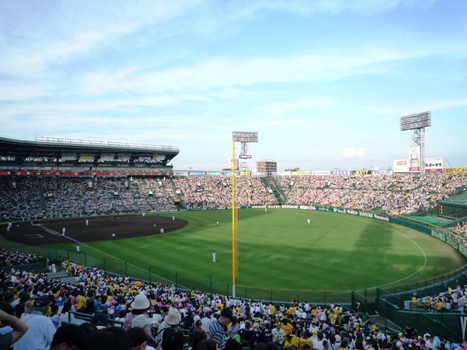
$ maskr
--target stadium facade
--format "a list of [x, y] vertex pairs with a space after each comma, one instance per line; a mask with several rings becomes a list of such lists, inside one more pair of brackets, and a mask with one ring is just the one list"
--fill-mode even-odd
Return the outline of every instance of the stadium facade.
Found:
[[143, 172], [153, 175], [171, 175], [173, 167], [170, 162], [179, 154], [178, 146], [155, 145], [135, 143], [64, 138], [38, 137], [33, 141], [28, 141], [5, 138], [0, 138], [0, 167], [1, 175], [59, 175], [71, 176], [76, 175], [131, 175]]

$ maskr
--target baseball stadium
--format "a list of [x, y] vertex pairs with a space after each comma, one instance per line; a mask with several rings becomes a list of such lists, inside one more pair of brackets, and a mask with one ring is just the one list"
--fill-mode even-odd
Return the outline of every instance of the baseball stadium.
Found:
[[157, 290], [153, 298], [166, 304], [168, 294], [193, 298], [200, 295], [217, 305], [220, 300], [234, 300], [251, 308], [260, 305], [294, 306], [299, 319], [311, 321], [318, 310], [340, 309], [362, 317], [368, 314], [379, 327], [397, 332], [407, 325], [442, 333], [454, 339], [462, 340], [465, 299], [467, 243], [467, 168], [441, 168], [431, 171], [431, 164], [425, 164], [426, 174], [356, 169], [321, 172], [290, 171], [286, 172], [257, 172], [240, 168], [234, 161], [231, 169], [219, 171], [175, 171], [170, 163], [179, 153], [179, 147], [117, 142], [41, 137], [33, 141], [0, 138], [0, 226], [3, 276], [27, 274], [49, 276], [51, 292], [58, 293], [64, 287], [77, 293], [84, 288], [89, 294], [105, 293], [124, 304], [133, 300], [138, 288], [119, 290], [111, 286], [110, 278]]

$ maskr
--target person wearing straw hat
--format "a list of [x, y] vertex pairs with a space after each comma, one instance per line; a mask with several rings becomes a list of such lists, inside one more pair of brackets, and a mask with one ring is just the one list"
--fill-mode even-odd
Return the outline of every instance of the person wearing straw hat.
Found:
[[133, 319], [133, 320], [131, 324], [131, 328], [142, 328], [146, 334], [152, 334], [151, 331], [150, 325], [152, 324], [152, 320], [151, 318], [147, 318], [146, 315], [142, 314], [138, 315]]
[[159, 324], [157, 339], [155, 340], [161, 340], [165, 329], [169, 328], [173, 328], [177, 326], [180, 322], [181, 321], [181, 317], [180, 313], [178, 309], [171, 307], [168, 311], [160, 325]]
[[[123, 328], [125, 331], [131, 328], [132, 321], [139, 315], [143, 315], [147, 318], [149, 317], [145, 314], [150, 307], [150, 303], [146, 295], [142, 293], [135, 296], [134, 301], [130, 304], [131, 312], [128, 312], [125, 316], [125, 322]], [[148, 335], [152, 336], [149, 329]]]

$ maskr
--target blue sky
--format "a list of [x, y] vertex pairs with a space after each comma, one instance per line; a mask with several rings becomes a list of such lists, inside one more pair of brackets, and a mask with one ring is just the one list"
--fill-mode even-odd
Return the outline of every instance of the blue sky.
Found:
[[29, 140], [39, 136], [49, 136], [137, 142], [180, 147], [180, 154], [172, 161], [175, 169], [219, 170], [229, 165], [232, 131], [258, 131], [259, 143], [249, 145], [254, 162], [270, 158], [278, 162], [278, 170], [296, 166], [303, 170], [350, 170], [377, 167], [387, 170], [395, 159], [407, 159], [412, 132], [400, 132], [400, 117], [424, 111], [432, 111], [432, 126], [426, 129], [426, 157], [446, 157], [452, 167], [467, 166], [467, 3], [463, 0], [314, 0], [120, 1], [27, 1], [3, 0], [0, 4], [0, 96], [1, 136]]

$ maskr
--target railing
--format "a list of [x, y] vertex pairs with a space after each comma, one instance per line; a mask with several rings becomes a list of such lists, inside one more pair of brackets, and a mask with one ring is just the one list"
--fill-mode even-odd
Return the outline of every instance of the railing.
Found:
[[[68, 316], [68, 323], [76, 323], [75, 319], [77, 319], [83, 322], [89, 322], [92, 320], [93, 314], [83, 313], [81, 312], [69, 311], [67, 312]], [[109, 324], [118, 324], [122, 326], [125, 322], [124, 321], [116, 320], [111, 316], [108, 316], [108, 320]]]

